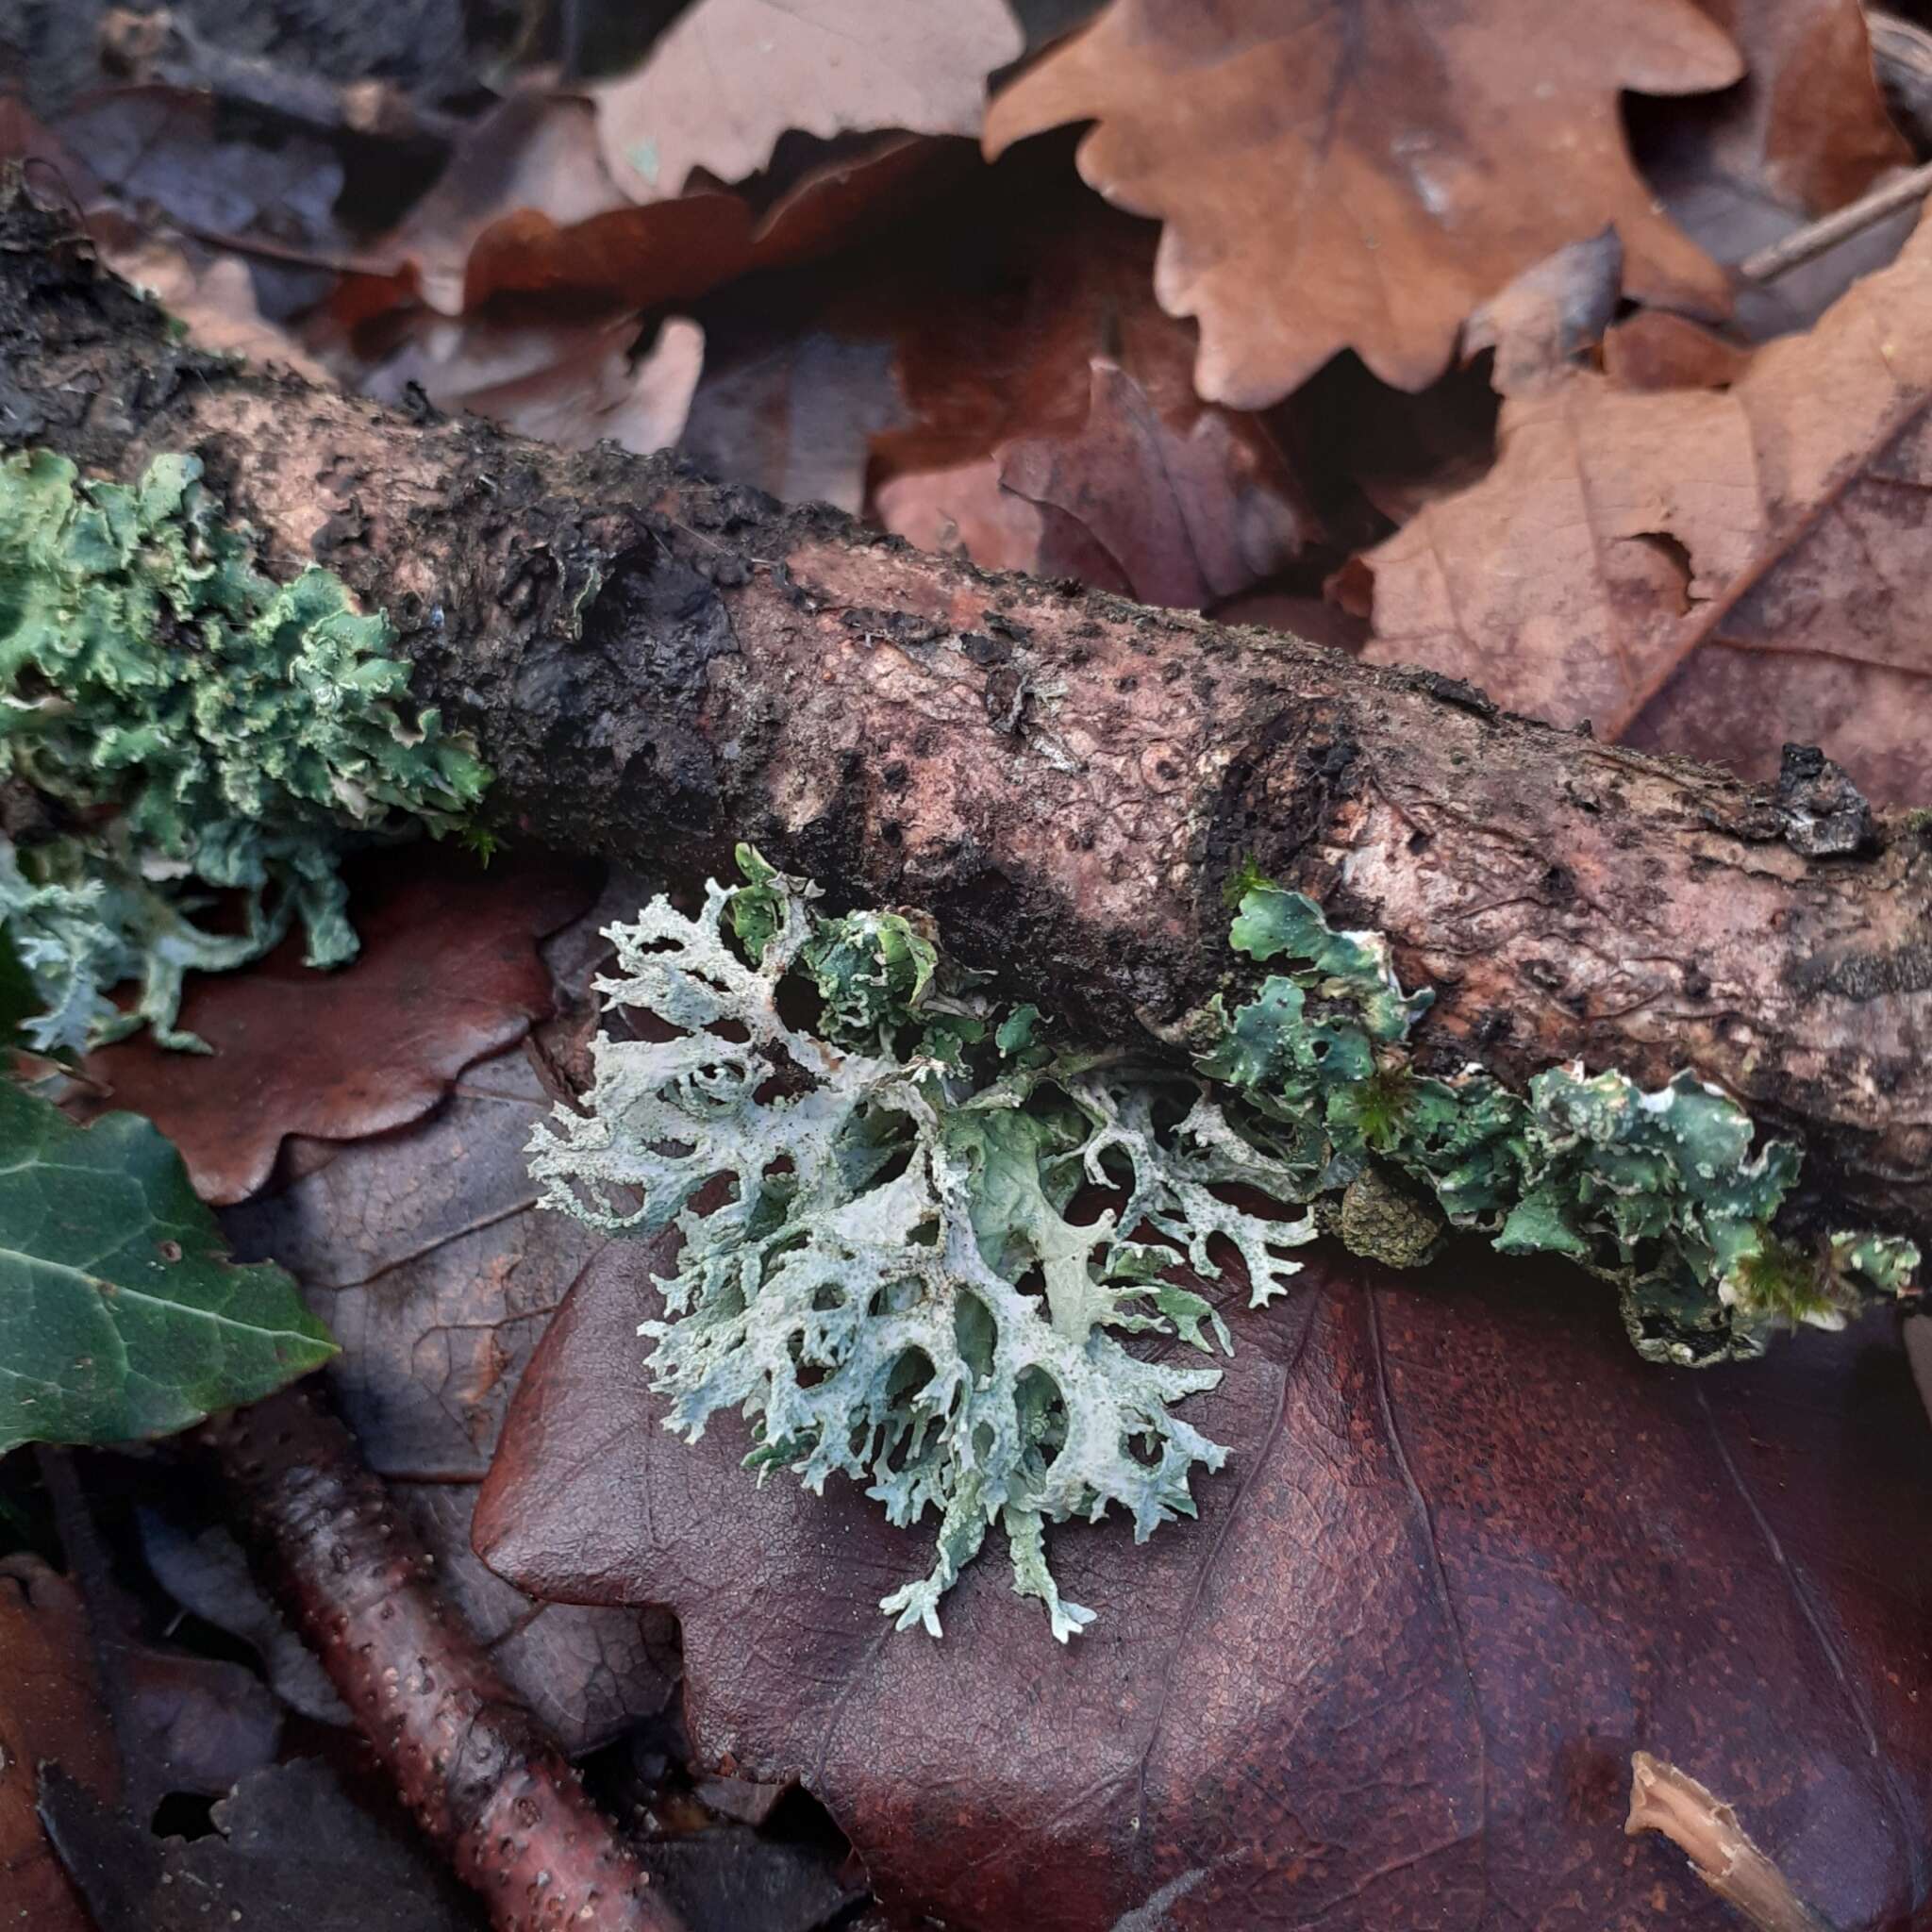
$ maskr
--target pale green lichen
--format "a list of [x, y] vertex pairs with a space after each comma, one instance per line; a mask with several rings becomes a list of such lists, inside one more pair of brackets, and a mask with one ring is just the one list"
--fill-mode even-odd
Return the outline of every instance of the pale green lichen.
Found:
[[[884, 1600], [900, 1624], [939, 1630], [938, 1603], [996, 1521], [1006, 1529], [1018, 1591], [1042, 1598], [1062, 1640], [1091, 1615], [1061, 1599], [1044, 1558], [1044, 1524], [1125, 1508], [1140, 1538], [1192, 1509], [1191, 1469], [1220, 1467], [1224, 1452], [1174, 1413], [1174, 1403], [1218, 1381], [1217, 1370], [1146, 1360], [1121, 1338], [1166, 1333], [1206, 1352], [1229, 1337], [1208, 1301], [1167, 1278], [1180, 1262], [1213, 1276], [1231, 1248], [1261, 1306], [1298, 1268], [1289, 1251], [1330, 1227], [1355, 1251], [1409, 1266], [1433, 1253], [1447, 1226], [1481, 1231], [1504, 1253], [1556, 1253], [1620, 1284], [1632, 1338], [1652, 1357], [1694, 1364], [1758, 1352], [1779, 1324], [1837, 1321], [1864, 1294], [1905, 1292], [1919, 1256], [1894, 1237], [1835, 1234], [1812, 1256], [1773, 1229], [1799, 1165], [1794, 1148], [1757, 1137], [1738, 1105], [1686, 1073], [1651, 1093], [1618, 1074], [1552, 1069], [1520, 1097], [1474, 1066], [1447, 1080], [1416, 1072], [1407, 1042], [1431, 996], [1403, 991], [1380, 935], [1334, 932], [1309, 899], [1247, 881], [1232, 933], [1237, 949], [1276, 967], [1233, 1009], [1213, 1002], [1194, 1076], [1127, 1056], [1054, 1049], [1033, 1007], [999, 1013], [943, 956], [923, 918], [896, 910], [819, 915], [811, 889], [741, 848], [743, 886], [712, 886], [695, 921], [661, 899], [610, 933], [618, 966], [598, 987], [611, 1008], [645, 1008], [680, 1031], [666, 1042], [599, 1037], [586, 1114], [559, 1108], [530, 1146], [546, 1204], [614, 1231], [682, 1233], [649, 1363], [675, 1430], [695, 1440], [717, 1411], [737, 1408], [753, 1423], [753, 1467], [790, 1469], [816, 1491], [835, 1473], [866, 1484], [895, 1524], [938, 1516], [935, 1567]], [[729, 1191], [705, 1213], [692, 1197], [722, 1175]], [[1080, 1214], [1074, 1199], [1089, 1184], [1116, 1201]], [[809, 1027], [785, 1016], [799, 994], [817, 1008]], [[1241, 1205], [1241, 1191], [1277, 1204], [1274, 1215]]]
[[[409, 666], [383, 654], [394, 636], [384, 615], [359, 613], [340, 579], [316, 568], [280, 585], [258, 569], [251, 533], [225, 522], [192, 456], [158, 456], [136, 486], [81, 480], [68, 459], [37, 451], [0, 458], [0, 780], [38, 793], [45, 824], [0, 846], [0, 930], [39, 999], [25, 1034], [41, 1050], [79, 1049], [149, 1022], [165, 1044], [199, 1044], [175, 1026], [184, 972], [228, 968], [261, 954], [299, 918], [312, 965], [339, 964], [355, 954], [339, 861], [354, 844], [425, 825], [440, 832], [463, 825], [489, 779], [467, 741], [405, 703]], [[192, 918], [218, 890], [241, 894], [240, 931], [208, 932]], [[130, 976], [142, 981], [138, 1007], [122, 1014], [105, 994]]]
[[[996, 1016], [946, 965], [918, 922], [899, 913], [816, 914], [807, 888], [744, 853], [745, 886], [711, 889], [695, 921], [660, 899], [610, 935], [618, 965], [598, 986], [611, 1008], [644, 1008], [682, 1031], [666, 1043], [599, 1038], [588, 1115], [561, 1109], [533, 1139], [531, 1166], [550, 1204], [607, 1228], [650, 1233], [675, 1223], [684, 1238], [650, 1360], [675, 1429], [695, 1439], [719, 1409], [738, 1408], [754, 1420], [756, 1467], [788, 1467], [815, 1491], [835, 1472], [865, 1483], [897, 1524], [938, 1513], [937, 1562], [883, 1604], [900, 1622], [938, 1630], [937, 1603], [996, 1521], [1006, 1528], [1018, 1590], [1042, 1598], [1062, 1639], [1091, 1615], [1060, 1598], [1043, 1557], [1042, 1524], [1124, 1508], [1143, 1539], [1166, 1519], [1191, 1514], [1191, 1468], [1219, 1468], [1224, 1452], [1172, 1411], [1174, 1402], [1219, 1380], [1213, 1369], [1141, 1358], [1120, 1337], [1166, 1332], [1205, 1352], [1227, 1334], [1203, 1297], [1159, 1278], [1182, 1254], [1211, 1272], [1217, 1237], [1241, 1253], [1257, 1303], [1282, 1289], [1313, 1222], [1268, 1220], [1221, 1197], [1219, 1188], [1274, 1180], [1272, 1163], [1235, 1133], [1199, 1082], [1151, 1083], [1108, 1055], [1053, 1054], [1034, 1043], [1031, 1009]], [[790, 1024], [779, 1003], [788, 977], [819, 996], [817, 1031]], [[1123, 1203], [1082, 1221], [1068, 1211], [1088, 1182], [1121, 1191]], [[700, 1187], [728, 1174], [731, 1197], [706, 1214], [689, 1206]]]

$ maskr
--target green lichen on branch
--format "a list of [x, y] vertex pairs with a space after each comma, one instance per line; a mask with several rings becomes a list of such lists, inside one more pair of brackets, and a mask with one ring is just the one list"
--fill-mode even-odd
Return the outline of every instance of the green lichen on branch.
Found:
[[[264, 952], [299, 920], [311, 965], [337, 965], [355, 954], [340, 862], [354, 845], [425, 826], [440, 832], [463, 826], [489, 779], [467, 741], [406, 702], [409, 666], [384, 654], [393, 635], [384, 615], [360, 613], [340, 579], [318, 568], [278, 584], [258, 569], [252, 533], [226, 521], [192, 456], [158, 456], [134, 486], [83, 480], [66, 458], [32, 451], [0, 460], [0, 783], [11, 800], [12, 838], [0, 838], [0, 937], [36, 996], [24, 1034], [39, 1050], [81, 1049], [149, 1023], [164, 1044], [199, 1045], [175, 1024], [184, 973], [233, 967]], [[195, 922], [213, 891], [240, 894], [239, 930], [212, 931]], [[107, 994], [129, 977], [142, 983], [138, 1007], [123, 1014]]]
[[1213, 1040], [1191, 1073], [1128, 1055], [1054, 1046], [1035, 1008], [1000, 1010], [942, 954], [920, 915], [891, 909], [824, 916], [811, 888], [741, 847], [741, 885], [711, 885], [695, 919], [661, 899], [609, 933], [617, 964], [597, 985], [610, 1010], [645, 1009], [677, 1030], [667, 1041], [600, 1034], [585, 1112], [559, 1108], [529, 1149], [546, 1204], [613, 1232], [682, 1234], [662, 1318], [642, 1324], [670, 1428], [694, 1441], [720, 1410], [739, 1409], [753, 1425], [752, 1468], [791, 1470], [816, 1491], [835, 1474], [862, 1483], [897, 1524], [937, 1518], [935, 1564], [883, 1601], [900, 1625], [939, 1631], [938, 1603], [997, 1523], [1006, 1531], [1017, 1591], [1041, 1599], [1061, 1640], [1091, 1618], [1061, 1598], [1045, 1558], [1045, 1525], [1125, 1510], [1139, 1539], [1192, 1509], [1191, 1470], [1220, 1468], [1225, 1453], [1174, 1410], [1220, 1378], [1213, 1366], [1146, 1358], [1135, 1338], [1174, 1337], [1207, 1356], [1229, 1338], [1211, 1304], [1175, 1278], [1181, 1264], [1210, 1277], [1232, 1250], [1258, 1307], [1285, 1289], [1298, 1266], [1290, 1252], [1329, 1225], [1354, 1247], [1406, 1265], [1425, 1257], [1448, 1226], [1483, 1231], [1505, 1252], [1555, 1252], [1621, 1284], [1633, 1336], [1645, 1354], [1687, 1364], [1757, 1353], [1779, 1322], [1837, 1322], [1858, 1294], [1905, 1292], [1918, 1256], [1908, 1243], [1875, 1235], [1835, 1235], [1813, 1256], [1773, 1231], [1798, 1159], [1783, 1142], [1761, 1144], [1736, 1105], [1686, 1074], [1647, 1094], [1619, 1074], [1553, 1069], [1520, 1098], [1474, 1067], [1447, 1081], [1416, 1071], [1407, 1042], [1431, 996], [1402, 991], [1380, 936], [1333, 932], [1311, 900], [1247, 881], [1232, 933], [1238, 950], [1274, 967], [1232, 1011], [1219, 1000], [1202, 1016]]
[[[1474, 1064], [1448, 1080], [1417, 1072], [1407, 1041], [1433, 996], [1401, 992], [1380, 935], [1332, 933], [1312, 900], [1259, 880], [1241, 891], [1231, 943], [1257, 961], [1285, 964], [1230, 1014], [1218, 1000], [1209, 1010], [1222, 1037], [1198, 1064], [1236, 1091], [1266, 1124], [1263, 1130], [1317, 1193], [1373, 1183], [1455, 1228], [1486, 1233], [1500, 1253], [1558, 1255], [1618, 1285], [1631, 1340], [1645, 1357], [1690, 1367], [1760, 1354], [1775, 1328], [1800, 1322], [1834, 1327], [1866, 1296], [1904, 1293], [1920, 1258], [1910, 1241], [1869, 1233], [1834, 1233], [1810, 1251], [1778, 1234], [1774, 1222], [1799, 1174], [1800, 1150], [1779, 1140], [1761, 1141], [1739, 1104], [1687, 1071], [1649, 1092], [1614, 1069], [1590, 1077], [1581, 1067], [1547, 1069], [1519, 1097]], [[1409, 1257], [1352, 1242], [1388, 1261]]]

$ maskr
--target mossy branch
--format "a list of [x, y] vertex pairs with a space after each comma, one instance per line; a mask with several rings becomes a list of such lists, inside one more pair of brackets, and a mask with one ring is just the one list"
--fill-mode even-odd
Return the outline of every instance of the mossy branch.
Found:
[[[788, 509], [661, 458], [546, 450], [475, 422], [403, 416], [290, 377], [198, 355], [108, 275], [58, 217], [20, 202], [0, 212], [0, 440], [64, 453], [89, 475], [134, 482], [161, 453], [198, 456], [281, 584], [320, 563], [392, 624], [413, 699], [470, 734], [496, 776], [491, 805], [516, 838], [722, 873], [739, 837], [848, 904], [923, 906], [952, 952], [1091, 1040], [1167, 1041], [1228, 979], [1222, 889], [1245, 855], [1342, 927], [1385, 934], [1403, 982], [1437, 991], [1410, 1048], [1416, 1076], [1448, 1080], [1474, 1059], [1518, 1095], [1553, 1067], [1615, 1070], [1653, 1092], [1688, 1066], [1807, 1158], [1787, 1209], [1813, 1239], [1863, 1224], [1924, 1240], [1932, 1217], [1932, 846], [1924, 819], [1872, 812], [1826, 759], [1795, 756], [1773, 789], [1502, 715], [1476, 691], [1420, 673], [1373, 669], [1300, 642], [919, 555], [824, 508]], [[1367, 1133], [1391, 1096], [1368, 1095]]]

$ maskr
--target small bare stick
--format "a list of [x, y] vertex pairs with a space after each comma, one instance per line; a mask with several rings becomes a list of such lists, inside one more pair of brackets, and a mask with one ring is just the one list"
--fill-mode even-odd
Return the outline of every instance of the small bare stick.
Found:
[[1897, 210], [1924, 200], [1932, 191], [1932, 163], [1926, 163], [1875, 189], [1855, 202], [1798, 230], [1745, 258], [1739, 266], [1739, 275], [1748, 282], [1767, 282], [1812, 259]]
[[429, 1581], [430, 1560], [341, 1424], [300, 1389], [290, 1389], [207, 1425], [201, 1438], [216, 1454], [272, 1581], [425, 1831], [487, 1904], [495, 1932], [682, 1932], [677, 1915], [650, 1890], [650, 1878], [613, 1824], [591, 1803], [558, 1749]]
[[1664, 1835], [1687, 1854], [1696, 1874], [1713, 1891], [1735, 1907], [1760, 1932], [1832, 1932], [1830, 1924], [1799, 1898], [1773, 1862], [1743, 1831], [1733, 1808], [1679, 1768], [1641, 1750], [1633, 1754], [1631, 1804], [1624, 1832], [1632, 1837], [1652, 1829]]

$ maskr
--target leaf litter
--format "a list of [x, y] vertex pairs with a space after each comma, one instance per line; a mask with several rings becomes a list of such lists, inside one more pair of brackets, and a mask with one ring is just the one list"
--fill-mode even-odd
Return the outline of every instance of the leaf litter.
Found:
[[[1304, 613], [1322, 590], [1374, 620], [1369, 654], [1424, 659], [1520, 708], [1757, 770], [1784, 738], [1821, 743], [1877, 797], [1923, 796], [1913, 501], [1923, 491], [1920, 238], [1879, 232], [1772, 288], [1739, 287], [1730, 264], [1910, 158], [1874, 91], [1863, 21], [1846, 0], [1629, 0], [1596, 25], [1587, 74], [1560, 51], [1574, 24], [1552, 0], [1497, 0], [1441, 28], [1366, 4], [1346, 71], [1312, 12], [1296, 73], [1277, 17], [1240, 6], [1183, 19], [1137, 1], [1024, 13], [1032, 64], [1003, 8], [961, 9], [911, 62], [861, 0], [794, 10], [834, 65], [740, 57], [728, 141], [666, 108], [708, 99], [702, 59], [759, 31], [754, 0], [706, 0], [628, 76], [527, 74], [441, 144], [456, 158], [412, 211], [359, 194], [369, 158], [403, 137], [308, 127], [275, 148], [215, 95], [106, 83], [53, 125], [101, 168], [65, 159], [108, 242], [217, 346], [324, 358], [373, 392], [484, 410], [552, 441], [672, 441], [786, 496], [825, 495], [932, 546], [1169, 602]], [[543, 1012], [548, 991], [505, 999], [461, 1041], [319, 1061], [258, 1114], [209, 1089], [198, 1171], [230, 1214], [243, 1252], [284, 1255], [343, 1341], [336, 1393], [506, 1670], [577, 1749], [661, 1720], [681, 1620], [696, 1761], [811, 1785], [853, 1835], [881, 1892], [966, 1925], [1273, 1913], [1377, 1926], [1486, 1899], [1555, 1925], [1699, 1903], [1672, 1864], [1623, 1849], [1610, 1765], [1651, 1741], [1747, 1805], [1803, 1890], [1849, 1927], [1915, 1911], [1924, 1774], [1899, 1673], [1932, 1585], [1894, 1553], [1926, 1443], [1894, 1346], [1866, 1330], [1695, 1386], [1629, 1361], [1597, 1301], [1582, 1313], [1515, 1264], [1457, 1265], [1401, 1281], [1330, 1256], [1265, 1319], [1201, 1283], [1240, 1345], [1222, 1388], [1187, 1404], [1232, 1459], [1131, 1569], [1112, 1531], [1064, 1529], [1068, 1586], [1119, 1642], [1043, 1664], [992, 1578], [965, 1574], [942, 1654], [879, 1652], [871, 1606], [916, 1564], [906, 1540], [833, 1483], [823, 1503], [742, 1485], [741, 1424], [722, 1416], [695, 1449], [664, 1435], [631, 1328], [654, 1308], [637, 1259], [537, 1212], [514, 1151], [582, 1040]], [[173, 1559], [177, 1583], [275, 1655], [227, 1548]], [[228, 1043], [231, 1073], [259, 1075], [267, 1035], [333, 984], [295, 968]], [[451, 101], [447, 75], [404, 81], [415, 184]], [[1805, 1820], [1849, 1790], [1864, 1824], [1857, 1857], [1824, 1858]], [[1334, 139], [1306, 142], [1291, 104], [1327, 79]], [[0, 139], [51, 151], [15, 107]], [[1820, 1472], [1854, 1457], [1856, 1507]], [[936, 1843], [929, 1793], [944, 1789], [953, 1827]], [[179, 1062], [148, 1083], [164, 1109]]]

